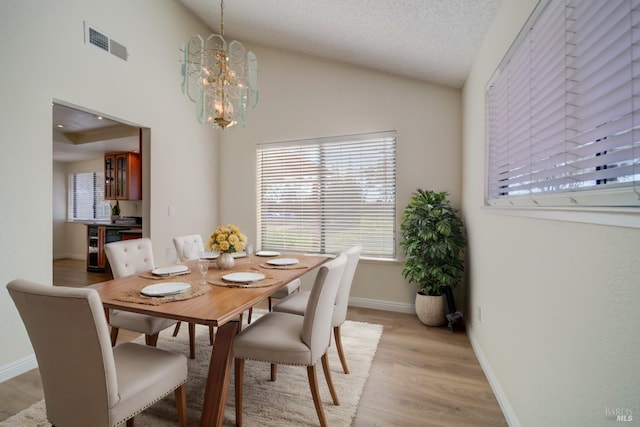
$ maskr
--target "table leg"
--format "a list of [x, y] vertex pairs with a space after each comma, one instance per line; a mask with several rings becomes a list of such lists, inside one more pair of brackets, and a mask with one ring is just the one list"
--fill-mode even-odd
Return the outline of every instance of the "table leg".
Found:
[[202, 414], [200, 426], [205, 427], [222, 426], [230, 376], [233, 339], [237, 333], [238, 329], [238, 321], [231, 321], [217, 328], [215, 340], [212, 351], [207, 380], [205, 390]]

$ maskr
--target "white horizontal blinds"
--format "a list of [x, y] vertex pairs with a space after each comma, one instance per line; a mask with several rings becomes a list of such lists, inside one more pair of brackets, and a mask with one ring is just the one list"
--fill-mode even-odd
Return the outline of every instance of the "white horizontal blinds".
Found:
[[536, 193], [555, 191], [555, 187], [563, 182], [561, 167], [565, 162], [565, 75], [566, 63], [564, 17], [564, 1], [552, 1], [542, 12], [531, 32], [530, 55], [531, 77], [529, 86], [531, 107], [530, 134], [532, 138], [528, 142], [531, 167], [528, 188], [529, 197]]
[[[490, 145], [489, 160], [490, 177], [489, 182], [489, 194], [495, 198], [510, 194], [521, 194], [528, 191], [527, 183], [529, 179], [530, 168], [529, 159], [529, 144], [530, 134], [529, 123], [531, 114], [530, 107], [530, 61], [528, 48], [514, 53], [499, 71], [500, 77], [494, 80], [487, 96], [489, 100], [488, 104], [489, 138], [494, 143]], [[521, 40], [522, 45], [530, 45], [530, 34], [525, 33]]]
[[363, 256], [391, 259], [395, 257], [395, 132], [380, 133], [271, 144], [259, 146], [257, 154], [258, 198], [260, 246], [267, 249], [304, 251], [319, 253], [337, 253], [354, 244], [363, 244]]
[[[505, 58], [487, 91], [488, 114], [489, 162], [487, 196], [490, 204], [587, 205], [602, 206], [640, 205], [634, 187], [638, 185], [640, 156], [637, 127], [640, 123], [638, 110], [639, 36], [638, 24], [640, 0], [567, 0], [542, 2]], [[506, 78], [512, 85], [504, 96], [500, 92]], [[529, 109], [524, 108], [522, 100], [512, 100], [514, 96], [527, 98]], [[516, 66], [526, 62], [521, 57], [529, 58], [530, 70]], [[528, 167], [521, 155], [528, 152]]]
[[639, 79], [633, 63], [639, 59], [633, 56], [633, 25], [632, 1], [616, 1], [605, 7], [610, 2], [584, 1], [570, 1], [567, 8], [567, 59], [567, 172], [569, 188], [587, 188], [599, 185], [608, 187], [634, 186], [634, 166], [639, 159], [634, 154], [636, 143], [633, 139], [633, 128], [638, 125], [638, 112], [634, 110], [634, 98], [639, 96], [633, 82]]
[[104, 200], [104, 172], [90, 172], [88, 173], [78, 173], [69, 175], [68, 216], [69, 220], [98, 220], [110, 218], [110, 206], [108, 202]]

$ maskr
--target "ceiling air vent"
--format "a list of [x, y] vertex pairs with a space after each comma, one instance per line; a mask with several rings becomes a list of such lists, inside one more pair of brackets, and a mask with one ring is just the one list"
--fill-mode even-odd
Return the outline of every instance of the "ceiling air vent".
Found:
[[84, 23], [85, 31], [85, 43], [91, 44], [116, 56], [126, 61], [128, 57], [127, 47], [123, 45], [111, 38], [103, 32], [92, 25], [85, 21]]

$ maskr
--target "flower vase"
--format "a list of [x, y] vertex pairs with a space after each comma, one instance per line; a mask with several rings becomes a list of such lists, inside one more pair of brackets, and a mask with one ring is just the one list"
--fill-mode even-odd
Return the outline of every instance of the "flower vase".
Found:
[[217, 259], [216, 262], [219, 269], [223, 270], [232, 268], [234, 265], [234, 259], [231, 253], [226, 253], [226, 252], [220, 254]]

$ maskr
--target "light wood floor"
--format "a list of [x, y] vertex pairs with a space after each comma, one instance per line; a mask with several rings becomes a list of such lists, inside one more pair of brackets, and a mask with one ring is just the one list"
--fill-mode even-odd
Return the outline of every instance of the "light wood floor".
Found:
[[[394, 426], [507, 426], [506, 421], [473, 351], [464, 329], [458, 326], [453, 334], [446, 328], [432, 328], [422, 325], [415, 315], [360, 308], [349, 307], [348, 320], [360, 321], [383, 324], [384, 330], [360, 403], [357, 414], [352, 425], [357, 427]], [[0, 421], [5, 419], [43, 398], [42, 387], [37, 368], [0, 384]], [[54, 261], [54, 285], [80, 286], [108, 279], [108, 275], [86, 272], [82, 262], [71, 260]], [[127, 341], [135, 338], [136, 334], [121, 331], [118, 341]]]

